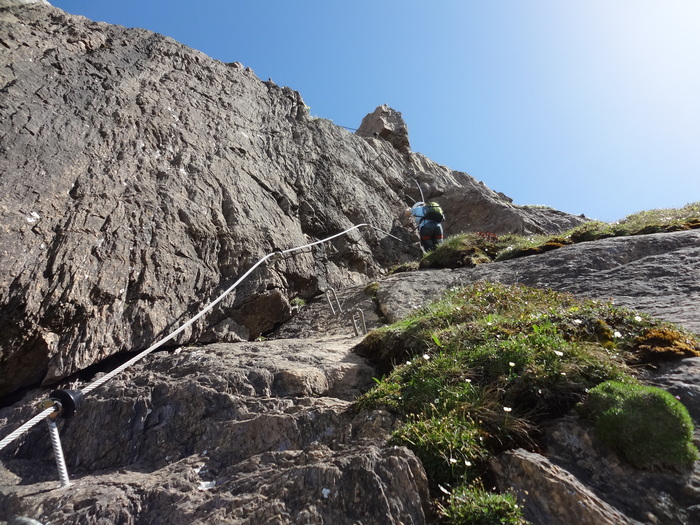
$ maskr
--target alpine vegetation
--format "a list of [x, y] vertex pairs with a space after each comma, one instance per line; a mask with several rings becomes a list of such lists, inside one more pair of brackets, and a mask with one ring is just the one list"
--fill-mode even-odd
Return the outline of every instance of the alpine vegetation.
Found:
[[392, 443], [408, 446], [422, 461], [445, 518], [452, 523], [518, 523], [518, 503], [514, 496], [485, 490], [491, 477], [489, 459], [502, 451], [519, 447], [536, 451], [541, 445], [541, 426], [581, 405], [593, 422], [600, 439], [638, 468], [670, 468], [688, 470], [698, 456], [692, 441], [692, 423], [683, 404], [668, 393], [643, 386], [646, 367], [664, 360], [700, 355], [700, 344], [694, 335], [676, 326], [603, 301], [581, 300], [570, 295], [534, 288], [479, 282], [453, 291], [396, 323], [370, 332], [356, 350], [377, 364], [386, 374], [357, 403], [358, 409], [383, 408], [399, 415], [403, 423], [393, 434]]

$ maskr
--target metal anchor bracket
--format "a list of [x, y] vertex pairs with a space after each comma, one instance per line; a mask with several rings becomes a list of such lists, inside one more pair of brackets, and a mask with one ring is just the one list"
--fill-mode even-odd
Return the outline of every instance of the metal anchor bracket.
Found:
[[54, 412], [49, 415], [46, 419], [49, 429], [50, 437], [62, 487], [67, 487], [71, 485], [62, 449], [58, 428], [55, 420], [59, 418], [69, 418], [73, 416], [78, 405], [84, 397], [82, 392], [77, 390], [56, 390], [50, 394], [49, 398], [41, 402], [42, 408], [55, 408]]

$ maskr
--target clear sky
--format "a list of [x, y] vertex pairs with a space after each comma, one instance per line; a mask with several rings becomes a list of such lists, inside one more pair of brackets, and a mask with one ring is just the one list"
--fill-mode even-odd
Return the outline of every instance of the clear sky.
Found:
[[335, 124], [356, 129], [365, 115], [384, 103], [401, 112], [408, 126], [411, 149], [455, 170], [464, 171], [520, 204], [543, 205], [609, 222], [641, 210], [681, 206], [700, 200], [700, 0], [343, 0], [49, 0], [52, 5], [94, 20], [147, 29], [169, 36], [222, 62], [240, 62], [254, 70], [258, 77], [299, 91], [314, 116], [332, 120]]

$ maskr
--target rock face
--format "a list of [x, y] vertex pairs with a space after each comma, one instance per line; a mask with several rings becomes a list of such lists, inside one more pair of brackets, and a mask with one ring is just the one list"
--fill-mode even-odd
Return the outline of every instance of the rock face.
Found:
[[[552, 210], [534, 210], [516, 206], [466, 175], [439, 165], [395, 142], [356, 136], [326, 120], [310, 118], [299, 92], [260, 80], [240, 63], [223, 64], [158, 34], [88, 21], [40, 3], [29, 6], [6, 1], [0, 10], [0, 185], [0, 317], [5, 328], [0, 336], [0, 396], [29, 385], [54, 382], [116, 353], [143, 348], [185, 322], [266, 254], [331, 236], [365, 221], [373, 225], [261, 267], [202, 320], [180, 335], [176, 343], [251, 340], [290, 317], [290, 298], [309, 298], [330, 287], [341, 288], [378, 278], [387, 267], [416, 257], [419, 251], [414, 232], [399, 220], [402, 209], [418, 197], [416, 179], [428, 197], [444, 200], [450, 234], [465, 230], [555, 232], [585, 220]], [[390, 113], [395, 137], [407, 128], [395, 111], [381, 106], [378, 114]]]
[[[15, 455], [33, 460], [9, 460], [7, 469], [0, 469], [0, 485], [6, 488], [0, 496], [0, 521], [26, 515], [45, 523], [304, 523], [425, 523], [430, 514], [427, 480], [420, 462], [408, 449], [384, 447], [394, 419], [384, 412], [356, 414], [349, 410], [350, 399], [370, 387], [373, 368], [348, 351], [357, 338], [339, 336], [314, 340], [283, 340], [266, 342], [210, 345], [204, 348], [185, 348], [151, 357], [87, 397], [74, 418], [61, 423], [61, 440], [75, 486], [58, 490], [45, 425], [36, 428], [15, 446]], [[25, 417], [27, 409], [17, 409], [10, 417]], [[36, 498], [37, 486], [49, 491]]]
[[[386, 412], [353, 412], [350, 400], [373, 384], [376, 371], [351, 350], [361, 339], [354, 335], [349, 318], [355, 307], [363, 309], [368, 329], [442, 294], [446, 289], [478, 278], [522, 281], [537, 275], [554, 289], [605, 281], [605, 289], [587, 293], [590, 297], [609, 298], [658, 298], [654, 314], [693, 328], [692, 308], [679, 318], [677, 304], [689, 305], [699, 290], [692, 279], [684, 277], [700, 263], [696, 248], [699, 232], [680, 232], [583, 243], [531, 257], [462, 270], [438, 270], [396, 274], [370, 287], [355, 286], [331, 294], [333, 310], [324, 296], [313, 299], [275, 333], [278, 339], [188, 347], [152, 355], [88, 396], [74, 418], [58, 423], [73, 487], [60, 489], [45, 425], [39, 425], [4, 450], [0, 479], [0, 521], [25, 516], [53, 523], [99, 523], [99, 519], [122, 523], [296, 523], [300, 522], [369, 523], [433, 523], [424, 469], [409, 450], [385, 446], [396, 421]], [[588, 424], [571, 413], [547, 427], [541, 451], [508, 450], [491, 461], [495, 483], [518, 494], [529, 521], [542, 524], [696, 523], [700, 517], [700, 461], [692, 473], [643, 472], [625, 465], [597, 441]], [[665, 364], [649, 380], [680, 397], [698, 426], [700, 422], [700, 358]], [[37, 402], [49, 395], [47, 390], [30, 392], [20, 403], [0, 410], [0, 426], [4, 434], [35, 415]], [[636, 280], [627, 268], [650, 268], [663, 251], [669, 256], [657, 279]], [[80, 380], [67, 386], [84, 389]]]
[[[410, 150], [407, 128], [397, 111], [382, 105], [364, 119], [357, 136], [308, 114], [300, 94], [261, 80], [240, 64], [223, 64], [157, 34], [91, 22], [38, 2], [0, 1], [0, 218], [0, 395], [33, 386], [0, 409], [0, 439], [37, 414], [36, 405], [52, 392], [39, 383], [81, 390], [116, 365], [110, 356], [144, 348], [193, 316], [269, 253], [315, 242], [367, 221], [372, 224], [320, 244], [266, 259], [243, 283], [158, 353], [151, 354], [87, 396], [74, 417], [57, 423], [73, 486], [61, 489], [45, 423], [34, 427], [0, 452], [0, 522], [26, 517], [46, 523], [236, 523], [422, 524], [436, 522], [423, 467], [410, 450], [386, 446], [396, 423], [390, 413], [355, 411], [351, 400], [371, 386], [378, 371], [353, 351], [363, 324], [370, 329], [397, 318], [454, 287], [481, 279], [553, 288], [636, 308], [698, 332], [700, 231], [603, 240], [565, 247], [545, 254], [467, 269], [414, 272], [385, 277], [388, 266], [418, 258], [415, 234], [399, 218], [404, 207], [423, 195], [444, 205], [447, 232], [554, 233], [578, 225], [586, 219], [543, 208], [521, 207], [467, 175], [437, 164]], [[685, 474], [639, 472], [623, 466], [597, 443], [584, 423], [571, 415], [552, 423], [541, 451], [510, 450], [492, 461], [494, 482], [516, 491], [533, 523], [697, 523], [700, 519], [700, 468]], [[687, 359], [658, 370], [651, 381], [683, 399], [697, 425], [700, 420], [699, 360]], [[296, 297], [308, 300], [307, 306], [292, 306]]]

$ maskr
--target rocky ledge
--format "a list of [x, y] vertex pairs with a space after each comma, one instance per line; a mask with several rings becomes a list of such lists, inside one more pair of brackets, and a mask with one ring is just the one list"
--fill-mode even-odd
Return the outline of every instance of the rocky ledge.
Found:
[[[699, 232], [680, 232], [582, 243], [545, 254], [468, 269], [424, 271], [393, 275], [372, 287], [352, 287], [336, 292], [343, 313], [332, 312], [324, 296], [310, 302], [270, 340], [191, 346], [152, 355], [89, 395], [74, 418], [60, 422], [60, 433], [73, 486], [61, 489], [45, 424], [35, 428], [5, 451], [1, 473], [0, 520], [24, 515], [49, 523], [121, 523], [431, 523], [435, 520], [423, 467], [410, 450], [385, 445], [396, 423], [388, 412], [357, 412], [351, 399], [372, 386], [375, 370], [351, 350], [362, 338], [354, 335], [348, 315], [360, 306], [369, 328], [440, 295], [445, 289], [478, 279], [496, 279], [537, 284], [567, 290], [576, 285], [580, 294], [630, 305], [638, 297], [639, 309], [693, 328], [692, 320], [699, 290], [695, 276], [700, 265]], [[511, 450], [493, 459], [492, 467], [497, 484], [520, 494], [528, 518], [534, 523], [695, 523], [700, 516], [700, 465], [688, 473], [644, 472], [625, 465], [597, 441], [587, 424], [571, 413], [548, 427], [542, 451]], [[680, 397], [698, 425], [700, 421], [700, 359], [685, 359], [657, 370], [652, 381]], [[21, 402], [0, 411], [2, 429], [36, 414], [33, 405], [48, 393], [34, 390]], [[655, 267], [657, 278], [638, 279], [641, 269]], [[73, 388], [85, 385], [77, 378]]]

